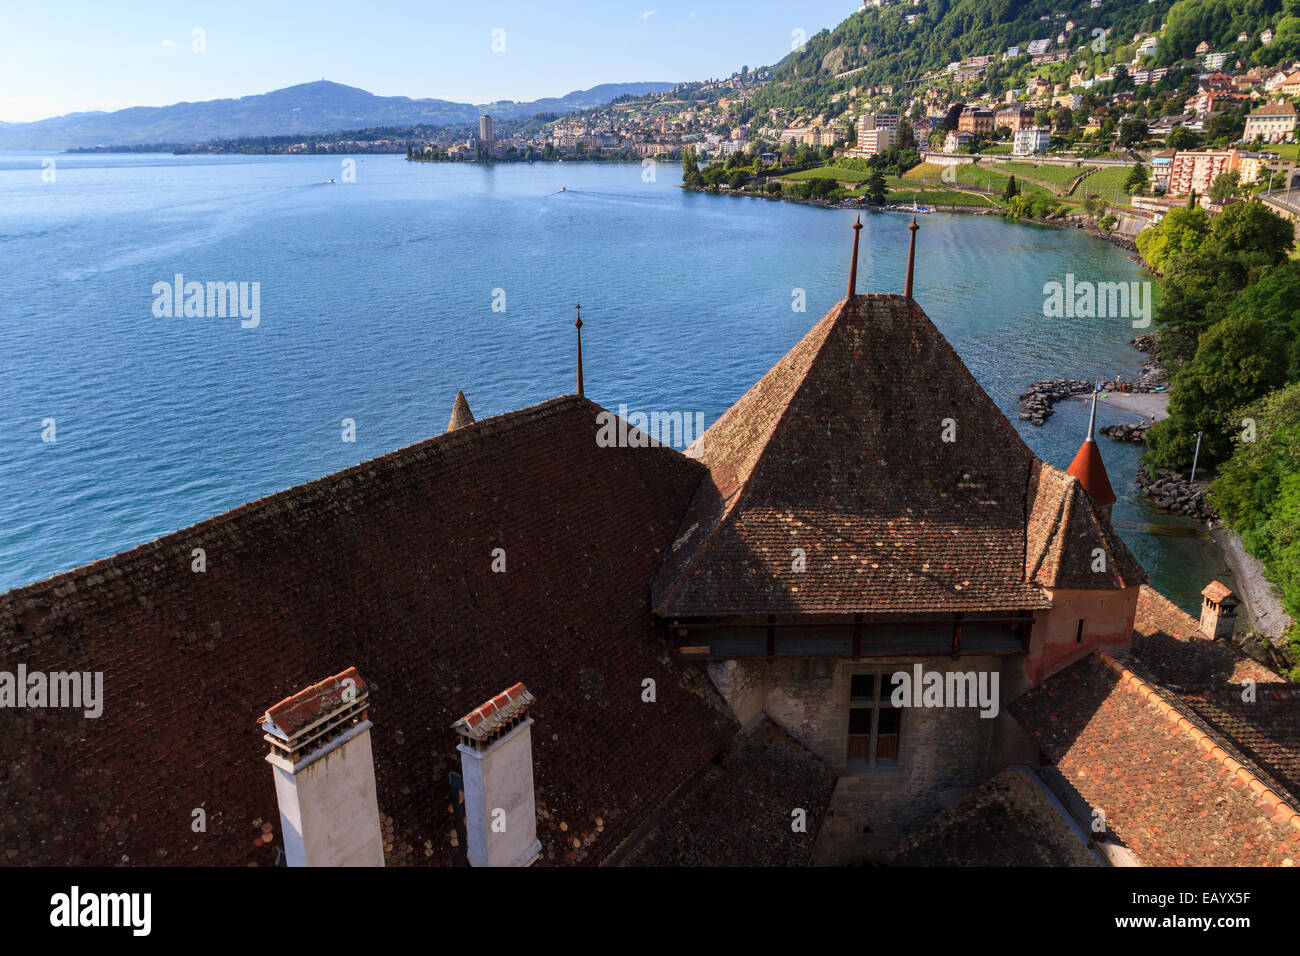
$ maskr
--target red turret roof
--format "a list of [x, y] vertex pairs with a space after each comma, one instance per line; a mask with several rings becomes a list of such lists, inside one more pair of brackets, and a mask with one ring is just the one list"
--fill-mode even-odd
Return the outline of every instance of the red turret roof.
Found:
[[1075, 477], [1084, 488], [1097, 506], [1105, 508], [1113, 504], [1117, 499], [1110, 484], [1100, 452], [1094, 437], [1096, 414], [1097, 395], [1094, 391], [1093, 395], [1087, 437], [1067, 470], [1069, 474]]
[[1067, 470], [1069, 474], [1077, 479], [1098, 506], [1105, 507], [1114, 503], [1117, 499], [1109, 482], [1108, 477], [1097, 443], [1090, 438], [1084, 442]]

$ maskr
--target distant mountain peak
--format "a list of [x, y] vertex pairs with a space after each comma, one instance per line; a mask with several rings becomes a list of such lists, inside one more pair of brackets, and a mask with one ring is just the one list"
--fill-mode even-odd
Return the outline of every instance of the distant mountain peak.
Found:
[[573, 91], [562, 97], [523, 102], [503, 100], [483, 106], [437, 99], [379, 95], [325, 78], [243, 97], [176, 103], [161, 107], [133, 107], [113, 112], [83, 112], [27, 123], [0, 123], [0, 149], [60, 149], [106, 145], [130, 145], [160, 143], [198, 143], [212, 140], [262, 136], [323, 134], [372, 126], [449, 125], [474, 125], [485, 108], [504, 120], [544, 112], [564, 113], [599, 106], [626, 94], [642, 95], [672, 88], [673, 83], [653, 82], [602, 84], [589, 90]]

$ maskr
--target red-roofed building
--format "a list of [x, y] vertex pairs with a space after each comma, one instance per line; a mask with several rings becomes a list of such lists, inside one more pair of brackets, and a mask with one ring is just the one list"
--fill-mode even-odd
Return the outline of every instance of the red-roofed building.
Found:
[[[912, 254], [903, 294], [856, 294], [857, 238], [846, 296], [683, 454], [657, 442], [602, 442], [612, 415], [579, 393], [476, 422], [461, 394], [446, 434], [237, 509], [107, 560], [0, 596], [0, 651], [34, 669], [104, 671], [106, 702], [93, 734], [69, 712], [7, 712], [0, 840], [25, 863], [271, 864], [275, 799], [254, 714], [290, 769], [364, 732], [387, 864], [453, 865], [461, 860], [459, 800], [483, 810], [490, 774], [455, 791], [459, 755], [531, 776], [513, 813], [535, 801], [536, 833], [500, 858], [552, 864], [700, 862], [682, 836], [705, 814], [713, 858], [735, 862], [842, 862], [875, 856], [970, 794], [982, 812], [1013, 805], [1018, 827], [1038, 827], [1057, 810], [1024, 779], [980, 787], [1034, 748], [1000, 703], [1069, 683], [1065, 673], [1110, 674], [1098, 654], [1130, 655], [1147, 577], [1108, 520], [1114, 496], [1095, 445], [1066, 472], [1037, 459], [912, 296]], [[223, 808], [201, 841], [174, 821], [202, 805]], [[1192, 655], [1231, 653], [1221, 641], [1178, 641]], [[709, 810], [717, 801], [750, 809], [769, 824]], [[787, 807], [805, 808], [809, 830], [791, 832]], [[961, 690], [960, 699], [929, 702], [932, 687]], [[206, 549], [207, 572], [191, 572], [193, 548]], [[1062, 819], [1053, 841], [1074, 839], [1077, 827]], [[1047, 859], [1073, 859], [1058, 843]], [[916, 692], [897, 694], [912, 673]], [[1120, 697], [1120, 718], [1137, 705]]]

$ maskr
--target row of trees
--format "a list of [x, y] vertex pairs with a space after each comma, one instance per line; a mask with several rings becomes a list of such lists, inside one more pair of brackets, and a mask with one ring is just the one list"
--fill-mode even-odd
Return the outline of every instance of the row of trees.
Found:
[[1300, 264], [1289, 257], [1294, 245], [1294, 227], [1256, 199], [1233, 203], [1212, 219], [1194, 201], [1189, 208], [1171, 210], [1158, 225], [1138, 235], [1138, 248], [1148, 263], [1162, 274], [1162, 297], [1156, 311], [1161, 357], [1174, 369], [1169, 417], [1149, 428], [1147, 460], [1150, 466], [1179, 469], [1191, 465], [1200, 433], [1202, 462], [1219, 468], [1209, 496], [1218, 513], [1241, 535], [1247, 548], [1263, 562], [1271, 580], [1278, 585], [1289, 613], [1300, 620]]

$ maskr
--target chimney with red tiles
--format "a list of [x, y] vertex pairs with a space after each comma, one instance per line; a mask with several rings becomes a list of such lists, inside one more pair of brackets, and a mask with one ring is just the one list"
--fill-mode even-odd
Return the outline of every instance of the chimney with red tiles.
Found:
[[541, 846], [537, 837], [530, 727], [534, 721], [525, 712], [535, 699], [522, 683], [518, 683], [452, 724], [459, 735], [465, 805], [468, 862], [473, 866], [528, 866], [540, 856]]
[[270, 708], [260, 721], [271, 750], [266, 759], [273, 769], [288, 866], [385, 866], [368, 717], [368, 689], [354, 667], [343, 672], [293, 695]]

